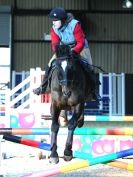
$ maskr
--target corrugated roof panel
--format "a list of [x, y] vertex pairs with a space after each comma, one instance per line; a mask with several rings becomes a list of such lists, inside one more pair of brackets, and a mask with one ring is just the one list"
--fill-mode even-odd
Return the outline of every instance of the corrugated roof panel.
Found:
[[18, 8], [25, 9], [38, 9], [36, 8], [43, 9], [50, 9], [54, 7], [61, 6], [66, 8], [67, 9], [74, 9], [79, 10], [77, 9], [83, 10], [87, 10], [88, 6], [87, 3], [88, 5], [88, 0], [81, 0], [83, 1], [79, 0], [27, 0], [29, 1], [25, 0], [17, 0], [17, 4]]
[[132, 59], [133, 53], [133, 44], [121, 44], [120, 46], [119, 44], [118, 53], [118, 72], [133, 73], [133, 57]]
[[[90, 43], [90, 49], [92, 57], [93, 63], [94, 65], [99, 66], [106, 72], [110, 72], [119, 73], [123, 72], [128, 73], [133, 73], [133, 62], [132, 58], [133, 54], [133, 45], [125, 44], [117, 45], [119, 44], [94, 44]], [[41, 67], [44, 71], [44, 67], [48, 64], [48, 62], [52, 56], [51, 46], [50, 43], [15, 43], [14, 58], [14, 67], [16, 71], [28, 70], [31, 68]], [[101, 72], [100, 70], [96, 70], [97, 72]]]
[[14, 6], [14, 2], [15, 4], [14, 0], [0, 0], [0, 5], [7, 5]]
[[[114, 72], [119, 73], [123, 72], [128, 73], [133, 73], [133, 58], [132, 60], [133, 52], [133, 44], [106, 44], [108, 43], [102, 44], [103, 43], [99, 44], [93, 43], [94, 44], [90, 44], [90, 48], [93, 62], [94, 65], [102, 67], [102, 69], [106, 72]], [[99, 72], [100, 72], [100, 70], [96, 70]]]
[[123, 0], [89, 0], [91, 6], [91, 10], [100, 10], [98, 11], [105, 10], [107, 11], [112, 10], [125, 10], [122, 6]]
[[86, 29], [89, 35], [89, 39], [92, 40], [130, 40], [128, 41], [133, 40], [133, 34], [132, 36], [133, 26], [133, 14], [99, 14], [95, 13], [97, 14], [88, 14], [87, 16], [87, 20]]
[[43, 39], [43, 34], [45, 33], [49, 33], [51, 27], [51, 23], [47, 16], [15, 16], [14, 21], [14, 39], [21, 40], [19, 39], [23, 40], [22, 39], [30, 40], [34, 39], [35, 40], [39, 40]]
[[51, 47], [51, 45], [47, 43], [15, 43], [14, 58], [14, 69], [19, 72], [23, 70], [28, 71], [32, 68], [41, 67], [43, 71], [44, 69], [44, 68], [47, 64], [49, 60], [52, 56]]

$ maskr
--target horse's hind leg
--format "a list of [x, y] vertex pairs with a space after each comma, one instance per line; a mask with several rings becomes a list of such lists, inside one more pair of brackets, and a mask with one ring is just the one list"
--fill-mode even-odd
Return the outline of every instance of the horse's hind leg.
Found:
[[79, 128], [83, 127], [84, 123], [84, 109], [79, 119], [78, 120], [77, 124], [78, 128]]
[[61, 110], [61, 112], [59, 116], [59, 122], [60, 126], [64, 127], [68, 124], [67, 115], [67, 111], [65, 110]]
[[58, 118], [59, 116], [60, 110], [54, 106], [52, 104], [51, 109], [52, 120], [51, 129], [51, 151], [50, 158], [49, 162], [53, 164], [55, 164], [59, 162], [59, 159], [57, 151], [57, 136], [59, 128]]
[[[84, 124], [84, 106], [81, 114], [77, 122], [78, 129], [79, 128], [81, 128]], [[82, 104], [83, 106], [85, 105], [83, 104]]]

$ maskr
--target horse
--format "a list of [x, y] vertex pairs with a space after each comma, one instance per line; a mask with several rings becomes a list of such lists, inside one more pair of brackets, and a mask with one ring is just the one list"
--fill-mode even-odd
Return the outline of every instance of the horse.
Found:
[[[73, 156], [72, 148], [74, 131], [77, 126], [82, 127], [84, 122], [84, 118], [80, 120], [84, 111], [84, 104], [86, 100], [86, 98], [88, 98], [89, 91], [88, 91], [90, 87], [89, 83], [87, 80], [85, 72], [79, 55], [74, 55], [71, 51], [70, 47], [67, 45], [58, 45], [56, 48], [56, 58], [53, 65], [54, 65], [51, 78], [51, 83], [50, 87], [51, 91], [51, 109], [50, 107], [52, 120], [51, 127], [51, 149], [50, 158], [49, 162], [55, 164], [59, 162], [59, 157], [57, 151], [57, 137], [60, 126], [58, 120], [61, 110], [70, 111], [72, 112], [71, 117], [68, 121], [68, 129], [67, 138], [64, 151], [64, 161], [68, 161], [72, 160]], [[90, 99], [91, 101], [91, 97], [90, 95]]]

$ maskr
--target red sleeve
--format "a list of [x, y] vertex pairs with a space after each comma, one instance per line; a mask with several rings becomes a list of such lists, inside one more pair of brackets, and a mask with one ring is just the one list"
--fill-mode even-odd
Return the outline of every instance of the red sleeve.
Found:
[[52, 50], [55, 51], [55, 46], [60, 43], [60, 39], [58, 35], [54, 32], [53, 28], [51, 28], [50, 34], [51, 38]]
[[76, 42], [76, 46], [72, 49], [78, 53], [80, 53], [82, 50], [84, 46], [85, 38], [85, 36], [80, 24], [78, 23], [77, 23], [74, 30], [74, 35]]

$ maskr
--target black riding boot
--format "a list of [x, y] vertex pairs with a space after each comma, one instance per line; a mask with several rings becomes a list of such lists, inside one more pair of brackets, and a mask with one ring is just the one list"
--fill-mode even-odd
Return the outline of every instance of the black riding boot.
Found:
[[89, 76], [92, 82], [93, 87], [92, 88], [92, 93], [93, 99], [97, 101], [101, 101], [102, 100], [100, 94], [99, 96], [99, 92], [98, 88], [100, 84], [100, 82], [98, 81], [96, 81], [96, 76], [93, 70], [89, 72]]
[[33, 90], [33, 93], [37, 95], [44, 94], [45, 93], [47, 88], [49, 75], [50, 68], [48, 65], [45, 70], [45, 75], [40, 86], [40, 87], [37, 88]]

